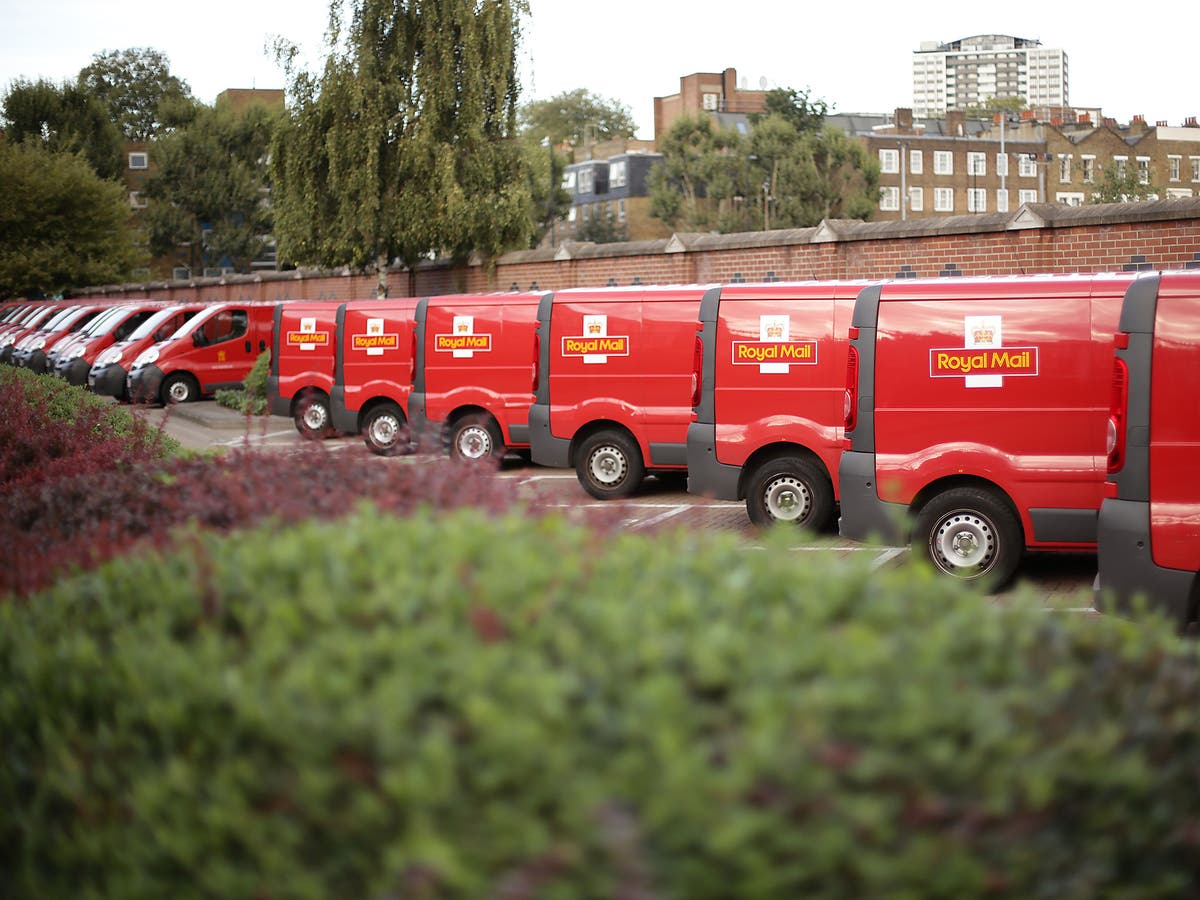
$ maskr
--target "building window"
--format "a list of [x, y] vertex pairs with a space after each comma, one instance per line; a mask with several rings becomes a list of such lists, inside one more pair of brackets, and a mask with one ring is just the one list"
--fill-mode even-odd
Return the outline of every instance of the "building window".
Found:
[[917, 187], [913, 187], [909, 189], [909, 205], [911, 210], [919, 212], [923, 210], [923, 188]]
[[627, 178], [626, 169], [626, 160], [615, 161], [609, 164], [609, 182], [610, 188], [625, 187]]
[[879, 149], [879, 154], [880, 170], [882, 174], [897, 174], [899, 171], [899, 152], [895, 149]]
[[968, 211], [973, 213], [986, 212], [987, 205], [986, 200], [987, 193], [986, 189], [976, 188], [972, 188], [967, 190]]
[[996, 155], [996, 171], [999, 176], [1007, 177], [1009, 173], [1009, 154], [998, 152]]
[[143, 170], [148, 168], [148, 154], [144, 152], [132, 152], [128, 154], [128, 167], [132, 170]]
[[1065, 183], [1071, 181], [1071, 172], [1073, 155], [1069, 154], [1059, 154], [1058, 158], [1059, 166], [1059, 181]]
[[594, 171], [589, 168], [585, 168], [578, 171], [578, 194], [591, 194], [594, 190]]
[[1181, 180], [1181, 170], [1182, 156], [1168, 156], [1169, 181], [1177, 182]]
[[919, 150], [910, 150], [910, 172], [913, 174], [923, 174], [923, 151]]
[[953, 174], [953, 156], [951, 152], [947, 151], [934, 151], [934, 175], [949, 175]]
[[1150, 176], [1149, 169], [1150, 161], [1149, 157], [1137, 157], [1136, 161], [1138, 173], [1138, 180], [1139, 184], [1146, 185], [1150, 184]]
[[1081, 192], [1058, 192], [1056, 195], [1056, 202], [1073, 207], [1079, 207], [1083, 205], [1084, 201], [1084, 194]]
[[950, 188], [935, 188], [934, 193], [934, 205], [935, 211], [942, 212], [949, 212], [954, 210], [954, 191]]
[[1194, 182], [1200, 182], [1200, 157], [1189, 157], [1191, 172], [1191, 180]]
[[626, 210], [625, 199], [617, 200], [618, 216], [618, 222], [623, 223], [626, 221]]
[[891, 186], [880, 188], [880, 209], [886, 211], [897, 211], [900, 207], [900, 192], [898, 187]]
[[566, 171], [563, 175], [561, 188], [573, 194], [576, 192], [577, 179], [575, 171]]
[[968, 152], [967, 156], [968, 174], [975, 176], [986, 176], [986, 154], [982, 152]]
[[1171, 199], [1192, 198], [1193, 194], [1192, 190], [1187, 188], [1168, 188], [1166, 192], [1168, 198]]
[[1018, 175], [1021, 177], [1036, 177], [1037, 173], [1036, 168], [1036, 156], [1032, 154], [1020, 154], [1018, 161]]
[[144, 194], [140, 191], [131, 191], [129, 194], [129, 199], [131, 208], [138, 209], [146, 208], [147, 202]]
[[1005, 189], [998, 189], [996, 193], [996, 210], [1003, 213], [1009, 211], [1008, 198], [1008, 191]]
[[702, 107], [705, 111], [716, 112], [719, 110], [719, 94], [715, 93], [704, 93], [702, 96]]
[[1095, 177], [1095, 156], [1082, 156], [1081, 159], [1083, 181], [1086, 183], [1094, 183]]
[[1038, 203], [1038, 193], [1036, 190], [1026, 189], [1022, 189], [1018, 191], [1018, 200], [1019, 204], [1034, 203]]
[[1114, 156], [1113, 160], [1116, 168], [1117, 179], [1124, 179], [1126, 176], [1128, 158], [1124, 156]]

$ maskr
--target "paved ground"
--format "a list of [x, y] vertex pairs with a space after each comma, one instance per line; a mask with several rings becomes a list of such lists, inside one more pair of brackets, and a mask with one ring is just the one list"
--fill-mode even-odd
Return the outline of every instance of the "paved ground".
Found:
[[[143, 413], [154, 424], [165, 422], [165, 430], [186, 447], [199, 450], [247, 445], [284, 449], [297, 447], [304, 442], [289, 419], [278, 417], [246, 417], [208, 400], [164, 409], [144, 408]], [[690, 495], [684, 490], [660, 485], [651, 479], [639, 495], [625, 503], [625, 527], [636, 530], [673, 522], [694, 527], [735, 531], [752, 537], [755, 531], [741, 502], [714, 501]], [[1026, 585], [1043, 597], [1048, 609], [1087, 611], [1091, 606], [1091, 588], [1097, 569], [1093, 554], [1045, 554], [1028, 554], [1019, 569], [1016, 584]], [[586, 516], [589, 510], [604, 510], [609, 505], [592, 499], [580, 487], [572, 470], [542, 468], [511, 457], [502, 465], [500, 477], [535, 486], [559, 506]], [[877, 566], [900, 564], [908, 557], [904, 548], [861, 545], [830, 534], [816, 544], [798, 539], [794, 549], [798, 552], [870, 555]], [[346, 436], [325, 442], [331, 451], [357, 446], [362, 438]], [[380, 459], [380, 464], [414, 464], [414, 457], [395, 460]], [[996, 596], [995, 602], [1002, 602], [1011, 589]]]

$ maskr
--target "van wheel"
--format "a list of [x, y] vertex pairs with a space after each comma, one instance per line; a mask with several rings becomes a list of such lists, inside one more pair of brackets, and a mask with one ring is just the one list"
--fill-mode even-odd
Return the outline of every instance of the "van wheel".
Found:
[[368, 413], [363, 422], [364, 442], [370, 451], [381, 456], [395, 456], [409, 451], [409, 432], [403, 412], [396, 404], [386, 403], [375, 407]]
[[636, 491], [644, 478], [644, 466], [639, 448], [626, 434], [614, 431], [601, 431], [587, 438], [579, 449], [576, 466], [578, 479], [585, 490], [593, 497], [603, 500], [627, 497]]
[[819, 530], [827, 526], [833, 513], [834, 503], [832, 486], [829, 480], [816, 464], [802, 457], [790, 455], [770, 459], [758, 467], [749, 482], [746, 497], [747, 514], [752, 523], [762, 526], [782, 522], [813, 530]]
[[916, 520], [912, 543], [913, 556], [928, 560], [941, 573], [965, 580], [985, 584], [993, 591], [1002, 587], [1013, 577], [1024, 548], [1020, 522], [1007, 504], [990, 492], [977, 488], [956, 488], [936, 496], [923, 507]]
[[199, 398], [199, 389], [195, 380], [191, 375], [184, 373], [173, 373], [165, 378], [162, 384], [161, 392], [164, 404], [192, 402]]
[[331, 416], [328, 398], [316, 391], [307, 391], [298, 399], [293, 416], [295, 425], [300, 435], [308, 439], [318, 440], [331, 437], [335, 432], [331, 424]]
[[455, 422], [450, 431], [449, 440], [449, 453], [452, 458], [459, 461], [472, 462], [502, 457], [505, 449], [499, 428], [490, 415], [479, 413], [467, 415]]

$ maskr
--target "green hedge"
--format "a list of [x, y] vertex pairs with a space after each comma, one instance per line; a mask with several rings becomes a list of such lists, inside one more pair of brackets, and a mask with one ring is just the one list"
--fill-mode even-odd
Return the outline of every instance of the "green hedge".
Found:
[[401, 522], [364, 508], [347, 521], [221, 537], [197, 533], [184, 553], [123, 559], [0, 612], [0, 867], [16, 897], [108, 897], [971, 898], [1180, 898], [1200, 892], [1200, 728], [1197, 656], [1168, 626], [1045, 611], [1025, 597], [999, 607], [921, 571], [871, 571], [861, 556], [829, 565], [787, 550], [788, 534], [769, 535], [758, 551], [727, 535], [679, 534], [601, 538], [560, 521], [419, 516]]

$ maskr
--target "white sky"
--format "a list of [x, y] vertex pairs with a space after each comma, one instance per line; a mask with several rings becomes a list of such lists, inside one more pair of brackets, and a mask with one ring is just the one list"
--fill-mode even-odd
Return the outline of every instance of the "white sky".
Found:
[[[609, 0], [591, 5], [565, 0], [532, 0], [522, 54], [523, 100], [542, 99], [579, 86], [630, 107], [642, 138], [653, 138], [653, 96], [677, 93], [681, 75], [733, 67], [748, 86], [806, 88], [840, 112], [886, 112], [912, 103], [911, 54], [925, 40], [947, 41], [988, 32], [1036, 39], [1068, 53], [1071, 104], [1096, 108], [1124, 123], [1134, 114], [1180, 126], [1186, 116], [1200, 115], [1200, 79], [1196, 79], [1196, 29], [1200, 16], [1191, 2], [1162, 4], [1141, 24], [1135, 14], [1110, 10], [1086, 13], [1076, 4], [967, 4], [957, 0], [931, 0], [917, 5], [865, 0], [854, 3], [803, 3], [790, 0], [664, 2], [660, 0]], [[216, 0], [135, 4], [110, 0], [0, 0], [0, 93], [17, 77], [71, 80], [97, 52], [149, 46], [167, 53], [173, 74], [188, 82], [197, 98], [210, 103], [228, 87], [284, 87], [283, 74], [263, 49], [272, 35], [283, 35], [310, 53], [310, 68], [315, 68], [328, 14], [328, 0]]]

